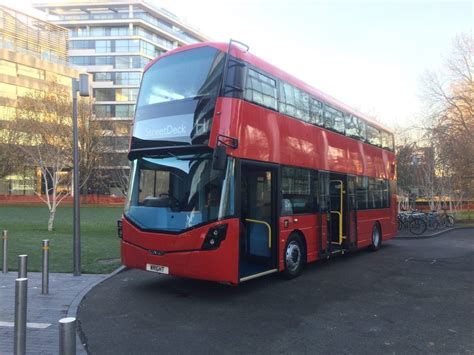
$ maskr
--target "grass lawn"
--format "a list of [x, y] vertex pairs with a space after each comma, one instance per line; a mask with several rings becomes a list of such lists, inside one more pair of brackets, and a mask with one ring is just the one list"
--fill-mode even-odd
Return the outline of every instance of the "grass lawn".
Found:
[[[73, 272], [73, 263], [72, 236], [73, 232], [72, 221], [73, 210], [71, 206], [61, 207], [57, 210], [53, 233], [47, 231], [48, 210], [45, 205], [37, 206], [0, 206], [0, 230], [8, 229], [8, 246], [9, 270], [17, 270], [18, 266], [17, 256], [21, 254], [28, 254], [28, 271], [41, 271], [42, 256], [41, 252], [42, 240], [50, 239], [50, 272]], [[83, 273], [109, 273], [120, 265], [120, 256], [119, 241], [116, 230], [116, 222], [120, 217], [123, 209], [121, 207], [81, 206], [81, 257]]]

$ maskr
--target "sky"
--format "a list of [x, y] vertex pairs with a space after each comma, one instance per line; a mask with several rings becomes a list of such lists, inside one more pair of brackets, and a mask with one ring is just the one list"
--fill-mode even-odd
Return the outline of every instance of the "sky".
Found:
[[[422, 117], [422, 78], [426, 71], [442, 69], [444, 59], [449, 55], [454, 37], [462, 32], [472, 34], [474, 19], [474, 1], [384, 0], [356, 1], [338, 0], [146, 0], [156, 6], [166, 8], [212, 39], [227, 42], [231, 38], [241, 41], [250, 46], [250, 51], [276, 66], [358, 110], [371, 116], [390, 127], [407, 126]], [[31, 0], [0, 0], [10, 6], [27, 8]]]

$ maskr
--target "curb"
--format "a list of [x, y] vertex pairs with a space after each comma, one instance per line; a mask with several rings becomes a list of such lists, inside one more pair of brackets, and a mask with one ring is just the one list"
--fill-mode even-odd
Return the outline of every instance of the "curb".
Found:
[[454, 227], [442, 230], [433, 234], [428, 235], [414, 236], [403, 236], [405, 237], [398, 236], [392, 239], [398, 239], [402, 240], [407, 239], [427, 239], [436, 237], [456, 229], [474, 229], [474, 226], [457, 226], [455, 227]]
[[[85, 288], [74, 298], [67, 311], [67, 317], [73, 317], [77, 319], [77, 314], [78, 308], [83, 298], [96, 286], [112, 277], [126, 269], [127, 268], [122, 265], [116, 269], [106, 276]], [[84, 352], [88, 353], [85, 342], [82, 341], [83, 336], [80, 324], [81, 323], [77, 322], [76, 337], [76, 343], [80, 343], [82, 348]]]
[[67, 313], [67, 317], [76, 317], [77, 311], [80, 303], [86, 294], [93, 288], [99, 284], [112, 277], [119, 273], [126, 268], [122, 265], [116, 269], [109, 274], [107, 274], [104, 278], [99, 280], [85, 288], [75, 297], [68, 309]]

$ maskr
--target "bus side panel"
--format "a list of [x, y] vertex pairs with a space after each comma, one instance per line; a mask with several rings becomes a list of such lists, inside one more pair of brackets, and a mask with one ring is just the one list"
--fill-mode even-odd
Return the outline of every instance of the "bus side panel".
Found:
[[373, 227], [376, 222], [379, 222], [382, 230], [382, 239], [387, 240], [395, 235], [394, 226], [392, 219], [392, 209], [369, 209], [367, 210], [361, 210], [357, 211], [358, 246], [360, 248], [365, 247], [371, 245], [372, 231]]
[[220, 113], [219, 119], [213, 121], [209, 146], [214, 148], [217, 135], [221, 134], [238, 138], [239, 142], [237, 149], [228, 150], [229, 155], [253, 160], [270, 162], [349, 174], [369, 176], [388, 180], [390, 173], [390, 167], [394, 162], [394, 154], [384, 150], [338, 134], [251, 103], [236, 99], [228, 98], [219, 98], [216, 105], [216, 112]]
[[[318, 239], [319, 237], [319, 216], [315, 214], [307, 214], [305, 215], [300, 215], [284, 216], [280, 217], [280, 227], [279, 250], [279, 269], [281, 272], [284, 268], [284, 256], [286, 244], [289, 236], [293, 231], [299, 231], [304, 235], [307, 251], [307, 261], [311, 262], [316, 260], [318, 255], [319, 249]], [[288, 221], [288, 227], [285, 227], [285, 221]]]

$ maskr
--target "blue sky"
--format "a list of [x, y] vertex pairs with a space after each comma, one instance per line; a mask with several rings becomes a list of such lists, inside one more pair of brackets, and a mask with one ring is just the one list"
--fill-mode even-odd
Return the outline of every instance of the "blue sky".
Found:
[[250, 45], [250, 50], [273, 64], [363, 112], [376, 116], [382, 122], [393, 127], [398, 124], [404, 126], [421, 117], [422, 106], [419, 97], [421, 90], [421, 78], [426, 69], [437, 70], [443, 66], [443, 56], [448, 56], [453, 38], [461, 32], [472, 33], [473, 15], [473, 3], [469, 1], [367, 1], [253, 0], [226, 1], [206, 0], [195, 1], [175, 0], [152, 1], [167, 8], [216, 40], [226, 41], [231, 37], [242, 41]]

